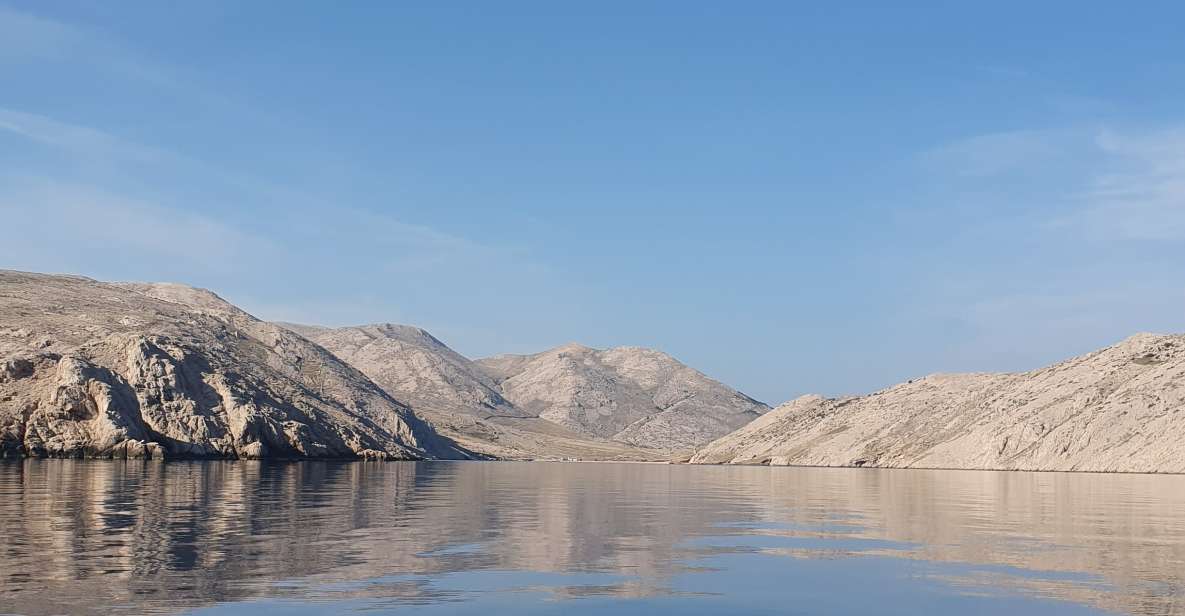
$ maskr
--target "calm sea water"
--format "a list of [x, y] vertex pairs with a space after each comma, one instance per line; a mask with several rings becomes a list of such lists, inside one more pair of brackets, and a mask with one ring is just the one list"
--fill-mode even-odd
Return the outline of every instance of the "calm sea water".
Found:
[[427, 614], [687, 614], [1068, 614], [1129, 613], [1161, 616], [1185, 613], [1185, 476], [1163, 476], [551, 463], [331, 463], [25, 461], [0, 464], [0, 614], [154, 613], [241, 614], [328, 614], [349, 611]]

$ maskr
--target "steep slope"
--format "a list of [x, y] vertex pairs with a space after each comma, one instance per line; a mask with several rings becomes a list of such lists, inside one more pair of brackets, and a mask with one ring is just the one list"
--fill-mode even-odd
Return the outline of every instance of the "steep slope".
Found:
[[601, 350], [570, 344], [534, 355], [505, 355], [479, 360], [478, 364], [497, 381], [503, 396], [518, 408], [581, 434], [670, 451], [695, 447], [734, 430], [760, 416], [768, 407], [684, 365], [668, 355], [654, 350], [632, 347]]
[[420, 328], [386, 323], [353, 327], [333, 328], [282, 324], [324, 347], [418, 410], [454, 411], [483, 416], [490, 415], [523, 416], [497, 392], [497, 384], [474, 364]]
[[97, 457], [360, 457], [386, 459], [463, 457], [467, 455], [355, 369], [299, 335], [254, 318], [207, 291], [169, 284], [110, 284], [79, 277], [0, 271], [0, 456]]
[[518, 409], [500, 394], [497, 382], [478, 365], [456, 352], [422, 329], [406, 325], [382, 324], [336, 328], [282, 324], [319, 344], [362, 372], [392, 395], [410, 404], [416, 413], [431, 421], [438, 430], [471, 450], [502, 459], [574, 458], [585, 459], [661, 459], [663, 455], [614, 442], [608, 442], [577, 433]]
[[1140, 334], [1108, 348], [1027, 373], [935, 375], [901, 384], [867, 396], [836, 399], [808, 396], [784, 404], [754, 422], [704, 447], [691, 458], [692, 463], [752, 463], [841, 466], [1137, 472], [1185, 472], [1185, 336]]

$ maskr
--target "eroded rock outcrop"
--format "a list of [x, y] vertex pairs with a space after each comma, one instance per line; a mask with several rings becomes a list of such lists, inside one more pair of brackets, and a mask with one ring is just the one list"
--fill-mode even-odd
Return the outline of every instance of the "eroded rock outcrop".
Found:
[[176, 285], [107, 284], [79, 277], [0, 271], [0, 456], [160, 458], [165, 457], [259, 458], [268, 457], [359, 457], [389, 459], [468, 456], [467, 452], [439, 435], [407, 407], [321, 347], [286, 329], [258, 320], [207, 291]]
[[1185, 336], [1139, 334], [1111, 347], [1027, 373], [932, 375], [865, 396], [833, 399], [810, 395], [784, 404], [759, 419], [699, 450], [691, 460], [695, 463], [750, 463], [840, 466], [1129, 472], [1185, 472]]

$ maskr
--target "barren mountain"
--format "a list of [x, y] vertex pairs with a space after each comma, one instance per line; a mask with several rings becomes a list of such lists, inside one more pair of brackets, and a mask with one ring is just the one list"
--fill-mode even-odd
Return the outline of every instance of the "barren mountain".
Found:
[[591, 459], [663, 459], [661, 452], [643, 450], [620, 443], [608, 441], [570, 430], [517, 408], [501, 395], [497, 382], [478, 365], [456, 352], [422, 329], [406, 325], [382, 324], [336, 328], [283, 324], [322, 346], [361, 371], [394, 396], [411, 404], [416, 413], [431, 421], [441, 432], [470, 449], [494, 457], [508, 459], [570, 458]]
[[642, 446], [673, 450], [693, 448], [728, 433], [760, 416], [768, 407], [686, 366], [664, 353], [638, 347], [624, 347], [602, 350], [571, 344], [533, 355], [505, 355], [479, 360], [478, 364], [497, 381], [503, 396], [521, 410], [582, 434]]
[[1185, 336], [1139, 334], [1111, 347], [1027, 373], [932, 375], [865, 396], [834, 399], [808, 395], [780, 406], [759, 419], [704, 447], [691, 458], [692, 463], [756, 463], [791, 465], [1136, 472], [1185, 472]]
[[505, 355], [475, 362], [463, 357], [423, 330], [405, 325], [381, 324], [336, 329], [286, 324], [363, 372], [392, 395], [407, 402], [445, 434], [470, 449], [501, 458], [663, 459], [663, 452], [694, 447], [752, 420], [767, 408], [659, 352], [635, 347], [600, 351], [573, 344], [530, 356]]
[[281, 327], [256, 319], [209, 292], [180, 285], [103, 283], [80, 277], [0, 271], [0, 456], [99, 457], [359, 457], [389, 459], [467, 456], [466, 452], [440, 436], [410, 410], [357, 371], [317, 345]]
[[334, 353], [338, 357], [357, 368], [414, 408], [463, 412], [480, 416], [496, 415], [523, 416], [498, 393], [496, 383], [469, 360], [454, 351], [422, 329], [406, 325], [380, 324], [336, 329], [283, 324]]

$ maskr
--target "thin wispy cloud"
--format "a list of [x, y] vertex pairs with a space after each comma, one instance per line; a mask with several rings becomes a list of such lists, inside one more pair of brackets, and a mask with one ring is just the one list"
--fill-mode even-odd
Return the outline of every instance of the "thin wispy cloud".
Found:
[[[188, 171], [211, 180], [231, 185], [247, 192], [244, 197], [265, 197], [268, 201], [285, 203], [289, 217], [302, 209], [324, 211], [328, 205], [312, 197], [259, 177], [252, 177], [166, 150], [129, 141], [98, 129], [63, 122], [40, 115], [0, 107], [0, 129], [42, 145], [58, 149], [81, 158], [100, 157], [126, 163], [145, 163], [186, 167]], [[353, 207], [333, 206], [334, 216], [319, 217], [308, 226], [308, 230], [321, 236], [336, 235], [346, 242], [351, 237], [370, 236], [379, 242], [398, 245], [404, 251], [430, 255], [418, 261], [425, 263], [466, 255], [491, 256], [492, 250], [483, 244], [427, 226], [408, 223]], [[49, 184], [41, 181], [43, 189]]]
[[[429, 270], [435, 266], [466, 259], [478, 264], [516, 257], [513, 250], [485, 244], [424, 225], [409, 223], [359, 208], [328, 203], [315, 196], [295, 190], [268, 179], [232, 170], [176, 152], [135, 142], [95, 128], [64, 122], [38, 114], [0, 107], [0, 130], [43, 146], [54, 148], [83, 160], [99, 159], [111, 162], [117, 170], [120, 164], [144, 164], [183, 169], [185, 173], [233, 188], [244, 201], [283, 203], [289, 230], [315, 235], [323, 242], [333, 239], [348, 245], [366, 236], [369, 245], [384, 246], [385, 258], [373, 260], [371, 264], [391, 273]], [[30, 178], [42, 186], [42, 194], [47, 183], [43, 174], [35, 174]], [[109, 194], [94, 203], [107, 203], [112, 200]], [[317, 214], [328, 210], [335, 212], [331, 217]]]
[[[1085, 352], [1143, 330], [1179, 330], [1179, 310], [1185, 291], [1174, 266], [1165, 260], [1185, 238], [1185, 133], [1178, 124], [1139, 129], [1092, 124], [975, 135], [925, 151], [918, 156], [916, 179], [927, 199], [913, 220], [946, 216], [935, 230], [947, 235], [955, 249], [922, 285], [926, 290], [915, 309], [958, 333], [959, 344], [949, 351], [948, 369], [983, 370], [1034, 368], [1074, 353]], [[953, 218], [951, 211], [973, 211], [963, 219]]]
[[[1050, 212], [1041, 225], [1056, 234], [1072, 233], [1091, 241], [1160, 240], [1185, 240], [1185, 130], [1175, 125], [1139, 131], [1093, 126], [1052, 130], [1027, 130], [974, 136], [924, 152], [919, 159], [935, 180], [951, 187], [946, 197], [954, 202], [974, 193], [974, 198], [1027, 205], [1029, 210]], [[960, 193], [959, 177], [978, 182]], [[1031, 185], [1037, 190], [1024, 190]]]
[[[0, 210], [11, 233], [0, 245], [0, 262], [6, 267], [86, 273], [101, 278], [163, 279], [217, 286], [228, 292], [239, 291], [240, 302], [263, 317], [338, 324], [397, 319], [401, 310], [383, 293], [373, 296], [373, 285], [396, 285], [410, 293], [421, 287], [425, 293], [463, 297], [472, 292], [482, 295], [511, 278], [525, 284], [550, 272], [512, 247], [478, 241], [421, 224], [411, 223], [357, 206], [337, 204], [242, 170], [231, 170], [169, 150], [137, 143], [106, 131], [14, 109], [0, 108], [0, 131], [16, 137], [15, 143], [47, 148], [80, 162], [104, 160], [99, 172], [78, 178], [67, 168], [12, 168], [0, 173]], [[174, 187], [151, 179], [158, 174], [216, 187], [223, 200], [215, 204], [178, 196]], [[298, 283], [333, 295], [316, 301], [301, 298]], [[265, 204], [273, 204], [269, 223], [260, 224]], [[128, 174], [137, 178], [130, 186], [123, 180]], [[346, 272], [339, 266], [344, 258], [351, 264]]]
[[0, 6], [0, 59], [14, 60], [47, 59], [60, 60], [77, 53], [87, 46], [92, 37], [83, 30], [67, 24], [42, 17]]
[[169, 156], [165, 151], [123, 140], [103, 131], [88, 127], [58, 121], [41, 115], [0, 107], [0, 131], [4, 131], [44, 145], [63, 149], [75, 154], [91, 156], [116, 156], [140, 162], [160, 161]]
[[1130, 240], [1165, 241], [1185, 241], [1185, 129], [1172, 128], [1140, 134], [1123, 134], [1112, 131], [1101, 132], [1095, 140], [1099, 150], [1113, 160], [1116, 170], [1099, 174], [1080, 198], [1083, 204], [1076, 221], [1072, 219], [1064, 221], [1067, 225], [1079, 224], [1094, 237]]
[[938, 146], [920, 154], [918, 160], [922, 167], [932, 174], [968, 178], [986, 178], [1033, 168], [1037, 165], [1048, 164], [1051, 160], [1067, 155], [1073, 146], [1070, 132], [1033, 129], [990, 133], [976, 135]]
[[11, 232], [5, 234], [1, 256], [6, 266], [33, 269], [46, 262], [55, 262], [62, 271], [91, 271], [97, 267], [106, 274], [120, 269], [145, 275], [154, 271], [181, 271], [191, 269], [209, 274], [230, 274], [244, 263], [264, 261], [277, 258], [282, 249], [268, 238], [247, 232], [203, 214], [109, 193], [98, 187], [69, 183], [60, 179], [0, 176], [5, 178], [0, 193], [0, 209]]
[[112, 76], [172, 89], [194, 89], [177, 76], [178, 70], [153, 61], [102, 32], [97, 30], [7, 8], [0, 6], [0, 61], [21, 62], [36, 61], [88, 66]]

